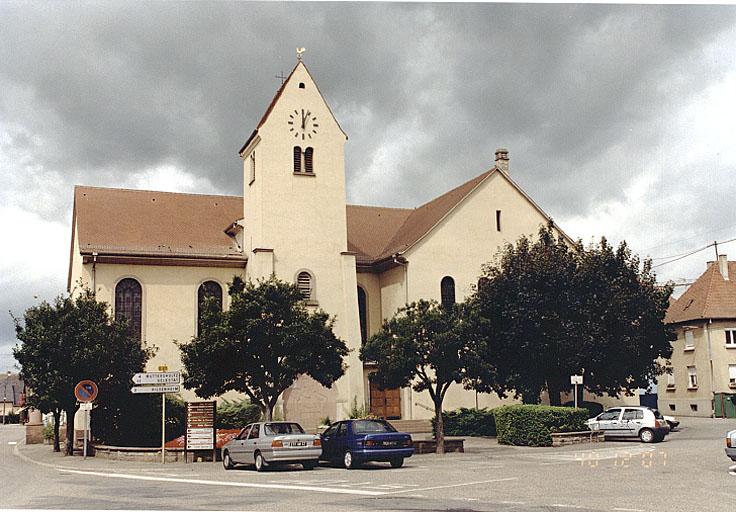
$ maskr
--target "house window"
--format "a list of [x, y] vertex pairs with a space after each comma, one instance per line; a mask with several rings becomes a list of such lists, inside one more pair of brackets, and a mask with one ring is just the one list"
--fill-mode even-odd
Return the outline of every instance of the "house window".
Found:
[[669, 409], [672, 411], [676, 411], [676, 405], [674, 404], [669, 404]]
[[674, 388], [675, 386], [675, 379], [674, 370], [673, 368], [672, 373], [667, 374], [667, 388]]
[[304, 171], [307, 173], [313, 173], [313, 147], [306, 147], [304, 154]]
[[249, 183], [253, 183], [255, 181], [256, 173], [256, 168], [255, 151], [253, 151], [250, 156], [250, 176]]
[[454, 279], [449, 276], [444, 276], [441, 281], [441, 302], [444, 307], [448, 308], [452, 307], [455, 303], [455, 286]]
[[115, 290], [115, 317], [116, 321], [128, 320], [128, 333], [133, 337], [139, 341], [141, 340], [142, 322], [142, 289], [140, 284], [136, 279], [130, 278], [126, 278], [117, 283]]
[[293, 173], [300, 173], [302, 168], [302, 152], [301, 147], [295, 146], [293, 149]]
[[694, 350], [695, 348], [695, 343], [693, 331], [688, 329], [689, 330], [685, 330], [684, 335], [685, 340], [684, 345], [685, 350]]
[[199, 286], [198, 293], [198, 304], [197, 321], [198, 333], [200, 330], [205, 303], [208, 298], [213, 298], [218, 306], [218, 309], [222, 310], [222, 288], [219, 283], [212, 281], [206, 281]]
[[501, 210], [496, 210], [496, 228], [499, 233], [501, 230]]
[[691, 389], [697, 389], [698, 386], [697, 381], [696, 367], [694, 366], [688, 366], [688, 388]]
[[309, 272], [305, 271], [301, 271], [297, 276], [297, 286], [302, 296], [303, 300], [310, 301], [313, 297], [313, 293], [314, 289], [313, 282], [313, 277]]
[[729, 372], [729, 386], [732, 387], [736, 387], [736, 364], [731, 364], [728, 366]]
[[736, 348], [736, 329], [726, 329], [725, 332], [726, 343], [726, 347], [731, 348]]
[[359, 313], [360, 328], [361, 338], [362, 342], [365, 342], [368, 336], [367, 315], [367, 297], [366, 293], [362, 287], [358, 286], [357, 290]]
[[698, 405], [696, 404], [690, 404], [691, 411], [696, 412], [698, 411]]

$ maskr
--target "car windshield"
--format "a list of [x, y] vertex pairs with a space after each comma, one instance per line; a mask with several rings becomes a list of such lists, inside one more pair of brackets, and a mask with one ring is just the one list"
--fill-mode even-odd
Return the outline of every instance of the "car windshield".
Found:
[[397, 432], [391, 425], [384, 421], [376, 420], [358, 420], [353, 423], [353, 430], [355, 434]]
[[300, 425], [297, 423], [266, 423], [265, 426], [265, 431], [267, 435], [297, 434], [303, 434], [304, 432]]

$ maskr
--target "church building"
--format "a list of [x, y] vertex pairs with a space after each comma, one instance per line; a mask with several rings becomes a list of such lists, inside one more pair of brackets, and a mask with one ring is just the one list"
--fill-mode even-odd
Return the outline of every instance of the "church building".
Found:
[[[375, 414], [391, 419], [424, 419], [434, 415], [430, 396], [409, 389], [381, 390], [369, 384], [370, 367], [357, 358], [362, 341], [372, 334], [405, 303], [428, 298], [451, 304], [472, 293], [482, 266], [506, 243], [537, 232], [550, 218], [510, 177], [508, 151], [496, 150], [494, 167], [427, 203], [411, 209], [346, 204], [344, 147], [348, 138], [303, 62], [299, 60], [238, 152], [243, 162], [244, 184], [243, 196], [217, 196], [79, 186], [75, 187], [68, 285], [73, 294], [85, 286], [94, 289], [99, 299], [109, 303], [116, 318], [127, 317], [136, 336], [159, 349], [147, 368], [152, 372], [165, 363], [171, 371], [182, 368], [175, 341], [186, 342], [196, 335], [200, 304], [205, 296], [216, 296], [224, 309], [228, 307], [227, 285], [236, 275], [254, 281], [271, 275], [298, 284], [308, 308], [320, 308], [336, 318], [334, 332], [348, 344], [347, 373], [329, 389], [304, 376], [283, 394], [278, 411], [287, 419], [299, 421], [309, 429], [326, 415], [334, 420], [345, 418], [353, 403], [366, 406]], [[500, 405], [497, 395], [480, 394], [452, 385], [445, 400], [445, 408]], [[189, 400], [196, 398], [187, 390], [182, 396]]]

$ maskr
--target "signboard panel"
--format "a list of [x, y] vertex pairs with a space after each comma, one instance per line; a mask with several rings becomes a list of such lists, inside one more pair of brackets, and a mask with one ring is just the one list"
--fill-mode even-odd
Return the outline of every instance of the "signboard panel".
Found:
[[135, 384], [179, 384], [181, 377], [180, 372], [176, 371], [177, 372], [152, 372], [136, 373], [132, 379]]
[[180, 393], [180, 387], [177, 383], [176, 385], [166, 385], [144, 386], [135, 386], [131, 388], [131, 392], [135, 394], [146, 393]]
[[186, 421], [185, 450], [211, 450], [215, 449], [215, 421], [216, 403], [213, 401], [205, 402], [188, 402], [186, 405]]
[[583, 384], [583, 376], [581, 375], [571, 375], [571, 384]]
[[90, 402], [94, 401], [98, 394], [98, 388], [96, 383], [90, 380], [81, 380], [75, 387], [74, 392], [75, 396], [79, 402]]

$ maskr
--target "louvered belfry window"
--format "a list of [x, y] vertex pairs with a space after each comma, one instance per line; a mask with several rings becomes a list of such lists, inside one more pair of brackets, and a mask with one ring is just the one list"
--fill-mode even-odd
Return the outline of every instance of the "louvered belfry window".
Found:
[[309, 147], [305, 149], [304, 156], [304, 162], [305, 172], [309, 173], [313, 173], [313, 147]]
[[142, 336], [142, 289], [140, 283], [136, 280], [132, 278], [125, 278], [118, 283], [115, 289], [115, 319], [118, 321], [125, 319], [128, 321], [128, 332], [136, 339], [140, 341]]
[[202, 317], [204, 310], [205, 300], [211, 297], [215, 300], [220, 310], [222, 310], [222, 288], [219, 283], [212, 281], [206, 281], [199, 286], [198, 293], [198, 308], [197, 319], [198, 333], [201, 326]]
[[441, 302], [443, 306], [447, 308], [452, 307], [455, 303], [455, 286], [454, 279], [449, 276], [444, 276], [441, 281]]
[[301, 147], [295, 146], [293, 149], [293, 155], [294, 173], [298, 173], [302, 172], [302, 161], [301, 163], [302, 152]]
[[357, 289], [358, 302], [359, 310], [359, 316], [361, 339], [362, 342], [365, 342], [368, 336], [367, 315], [367, 297], [366, 293], [363, 288], [359, 286]]
[[297, 286], [301, 293], [304, 300], [308, 300], [312, 298], [312, 291], [313, 287], [312, 282], [312, 276], [308, 272], [304, 271], [298, 274], [297, 279]]

